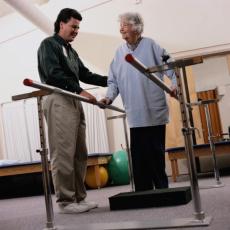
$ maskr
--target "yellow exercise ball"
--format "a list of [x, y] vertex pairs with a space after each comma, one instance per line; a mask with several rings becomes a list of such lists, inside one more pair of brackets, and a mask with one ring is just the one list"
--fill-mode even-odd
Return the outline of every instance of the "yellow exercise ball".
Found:
[[105, 167], [101, 166], [99, 168], [99, 185], [97, 185], [96, 180], [95, 170], [93, 166], [89, 166], [88, 168], [87, 166], [87, 171], [86, 175], [85, 182], [89, 188], [96, 188], [100, 187], [101, 188], [105, 186], [106, 186], [107, 183], [109, 178], [107, 169]]

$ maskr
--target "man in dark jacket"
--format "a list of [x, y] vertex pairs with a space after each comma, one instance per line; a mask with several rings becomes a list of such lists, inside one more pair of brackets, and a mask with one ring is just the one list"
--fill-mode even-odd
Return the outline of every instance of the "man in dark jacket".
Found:
[[[44, 103], [44, 110], [48, 128], [49, 143], [52, 175], [58, 206], [61, 213], [81, 213], [97, 207], [96, 202], [90, 202], [85, 200], [86, 196], [86, 190], [84, 182], [87, 166], [87, 153], [85, 131], [85, 121], [83, 109], [80, 101], [76, 99], [64, 96], [57, 93], [53, 93], [45, 98]], [[107, 86], [107, 77], [90, 72], [84, 65], [75, 50], [71, 47], [70, 43], [74, 40], [78, 33], [80, 22], [83, 19], [80, 13], [73, 9], [66, 8], [61, 10], [54, 25], [55, 34], [43, 40], [38, 50], [38, 69], [41, 81], [46, 84], [58, 87], [71, 92], [78, 94], [87, 98], [92, 102], [96, 102], [96, 98], [92, 95], [80, 87], [79, 81], [100, 86]]]

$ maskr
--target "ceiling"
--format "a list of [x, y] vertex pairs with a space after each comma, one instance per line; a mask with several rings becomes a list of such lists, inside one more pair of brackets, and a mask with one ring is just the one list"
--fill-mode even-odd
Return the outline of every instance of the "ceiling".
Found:
[[[0, 17], [2, 17], [14, 12], [15, 10], [9, 5], [4, 1], [2, 0], [0, 0]], [[35, 3], [39, 5], [41, 5], [49, 1], [50, 0], [28, 0], [31, 2]]]

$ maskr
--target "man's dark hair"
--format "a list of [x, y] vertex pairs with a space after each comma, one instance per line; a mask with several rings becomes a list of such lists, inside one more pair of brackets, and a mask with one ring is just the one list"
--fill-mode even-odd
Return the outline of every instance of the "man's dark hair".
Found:
[[67, 23], [72, 17], [80, 21], [82, 20], [82, 16], [81, 15], [77, 10], [69, 8], [65, 8], [60, 11], [54, 24], [54, 32], [57, 33], [59, 32], [60, 28], [60, 22], [62, 22]]

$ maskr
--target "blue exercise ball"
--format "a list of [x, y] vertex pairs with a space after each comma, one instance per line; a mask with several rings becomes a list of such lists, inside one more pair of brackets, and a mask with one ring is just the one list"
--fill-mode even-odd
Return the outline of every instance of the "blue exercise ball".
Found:
[[108, 167], [109, 175], [111, 182], [111, 184], [118, 185], [122, 185], [129, 184], [130, 180], [129, 174], [128, 159], [127, 151], [121, 150], [114, 153], [113, 154], [109, 162]]

